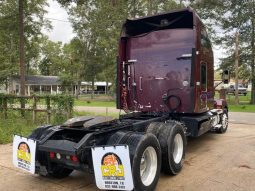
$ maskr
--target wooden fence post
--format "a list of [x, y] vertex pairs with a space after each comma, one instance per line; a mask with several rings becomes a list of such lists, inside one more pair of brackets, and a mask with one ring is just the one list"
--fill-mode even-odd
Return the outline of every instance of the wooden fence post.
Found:
[[36, 118], [37, 110], [36, 112], [37, 108], [37, 98], [34, 94], [33, 99], [33, 123], [35, 123], [36, 119]]
[[24, 117], [25, 117], [25, 113], [26, 107], [25, 108], [26, 103], [26, 100], [24, 96], [21, 96], [17, 98], [20, 99], [20, 106], [21, 116]]
[[46, 97], [47, 111], [47, 123], [49, 124], [51, 120], [51, 110], [50, 101], [50, 97]]
[[4, 98], [3, 96], [3, 106], [4, 118], [7, 119], [7, 99], [9, 99], [5, 96]]

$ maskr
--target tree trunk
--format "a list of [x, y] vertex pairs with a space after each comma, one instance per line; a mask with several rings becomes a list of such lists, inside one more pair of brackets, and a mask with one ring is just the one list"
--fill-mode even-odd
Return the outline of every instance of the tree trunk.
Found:
[[[23, 97], [25, 94], [25, 63], [24, 46], [24, 24], [23, 20], [24, 14], [23, 0], [19, 0], [19, 33], [20, 41], [19, 46], [20, 64], [20, 93]], [[22, 103], [22, 108], [26, 107], [23, 104]]]
[[94, 86], [95, 80], [93, 76], [92, 82], [92, 86], [91, 99], [94, 99]]
[[108, 94], [108, 88], [109, 84], [108, 80], [106, 80], [105, 95], [106, 94]]
[[4, 82], [5, 84], [5, 91], [9, 94], [10, 94], [9, 83], [9, 78], [6, 78]]
[[235, 104], [237, 105], [239, 104], [238, 89], [238, 70], [239, 52], [238, 53], [239, 45], [239, 34], [237, 31], [236, 36], [236, 40], [235, 55]]
[[134, 19], [136, 16], [136, 0], [133, 0], [133, 10], [132, 13], [133, 11], [132, 16]]
[[79, 99], [80, 89], [81, 85], [81, 81], [78, 81], [77, 84], [76, 99]]

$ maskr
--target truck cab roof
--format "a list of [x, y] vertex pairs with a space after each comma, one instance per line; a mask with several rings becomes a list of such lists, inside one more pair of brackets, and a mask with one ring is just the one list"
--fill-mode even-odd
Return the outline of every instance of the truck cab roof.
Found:
[[190, 28], [192, 29], [195, 24], [194, 14], [198, 17], [196, 13], [190, 8], [186, 8], [184, 9], [178, 10], [170, 12], [163, 13], [151, 16], [144, 17], [132, 19], [127, 19], [123, 26], [124, 30], [121, 30], [125, 32], [121, 35], [124, 36], [128, 36], [126, 37], [134, 36], [146, 33], [153, 31], [177, 28]]

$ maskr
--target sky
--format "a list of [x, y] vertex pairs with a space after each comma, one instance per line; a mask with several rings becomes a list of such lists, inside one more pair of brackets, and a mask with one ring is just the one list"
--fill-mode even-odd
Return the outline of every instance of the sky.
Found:
[[47, 8], [48, 12], [49, 13], [45, 16], [51, 21], [51, 24], [53, 28], [51, 31], [44, 31], [49, 37], [49, 39], [55, 42], [56, 42], [60, 41], [64, 43], [68, 43], [74, 36], [74, 35], [71, 24], [72, 23], [68, 22], [68, 15], [65, 9], [60, 6], [56, 1], [50, 0], [48, 1], [50, 6]]
[[[50, 0], [49, 1], [48, 13], [46, 16], [51, 22], [53, 29], [50, 31], [44, 31], [49, 37], [49, 39], [55, 42], [56, 42], [60, 41], [64, 43], [68, 43], [75, 35], [73, 32], [72, 27], [70, 22], [68, 22], [68, 15], [65, 9], [60, 6], [56, 1]], [[214, 54], [215, 68], [217, 68], [219, 64], [219, 58], [223, 58], [224, 53], [223, 49], [219, 46], [214, 46], [213, 49]]]

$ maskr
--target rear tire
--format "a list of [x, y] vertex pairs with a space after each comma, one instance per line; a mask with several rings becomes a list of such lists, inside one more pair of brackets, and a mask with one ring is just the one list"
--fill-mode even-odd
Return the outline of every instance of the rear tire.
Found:
[[[118, 132], [111, 136], [108, 142], [109, 143], [116, 144], [125, 144], [129, 146], [130, 158], [131, 162], [133, 179], [134, 185], [134, 191], [150, 191], [155, 189], [159, 178], [161, 166], [161, 152], [160, 145], [155, 135], [151, 134], [152, 133], [144, 134], [143, 133], [127, 132], [123, 137], [123, 132], [121, 133]], [[114, 143], [113, 139], [117, 142]], [[120, 137], [122, 138], [115, 138]]]
[[[179, 123], [175, 122], [168, 124], [166, 124], [166, 128], [169, 128], [167, 139], [167, 153], [164, 154], [162, 158], [163, 158], [162, 163], [163, 167], [163, 171], [167, 174], [171, 174], [174, 175], [178, 174], [181, 170], [183, 165], [183, 163], [185, 156], [186, 147], [187, 143], [183, 125]], [[164, 133], [159, 136], [164, 136]]]
[[150, 133], [154, 134], [158, 139], [159, 133], [161, 128], [164, 127], [164, 123], [162, 122], [154, 122], [150, 123], [146, 129], [146, 133]]
[[177, 173], [181, 171], [183, 164], [183, 160], [185, 157], [186, 144], [187, 144], [186, 138], [183, 125], [178, 122], [174, 121], [168, 121], [167, 123], [157, 122], [150, 124], [149, 127], [154, 127], [155, 129], [150, 131], [152, 132], [156, 135], [159, 141], [161, 147], [162, 157], [162, 171], [167, 174], [171, 174], [174, 175], [179, 174]]

